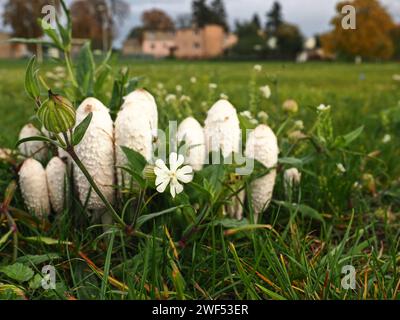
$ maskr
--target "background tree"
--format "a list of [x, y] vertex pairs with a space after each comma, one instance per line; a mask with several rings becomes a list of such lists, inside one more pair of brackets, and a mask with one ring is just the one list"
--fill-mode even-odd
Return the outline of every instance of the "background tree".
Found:
[[[3, 22], [4, 26], [11, 27], [13, 36], [23, 38], [37, 38], [43, 35], [41, 28], [38, 24], [37, 19], [43, 17], [42, 10], [43, 6], [48, 5], [54, 5], [59, 9], [59, 2], [56, 0], [37, 0], [33, 1], [19, 0], [9, 0], [5, 3], [3, 15]], [[30, 44], [29, 48], [32, 52], [35, 46]]]
[[239, 56], [243, 58], [262, 58], [265, 48], [265, 40], [260, 33], [260, 28], [256, 21], [252, 20], [253, 21], [247, 21], [241, 22], [235, 21], [235, 32], [238, 37], [238, 42], [232, 50], [232, 56]]
[[118, 23], [116, 22], [122, 23], [124, 18], [129, 14], [129, 7], [125, 1], [119, 0], [75, 0], [71, 6], [71, 13], [73, 25], [72, 33], [75, 38], [91, 39], [93, 48], [107, 50], [112, 46], [112, 42], [114, 38]]
[[281, 26], [283, 22], [282, 7], [278, 1], [274, 2], [272, 7], [270, 11], [267, 13], [266, 32], [271, 36], [276, 36], [277, 31], [280, 26]]
[[252, 20], [253, 25], [259, 29], [260, 31], [261, 29], [261, 23], [260, 18], [258, 14], [254, 14]]
[[229, 31], [229, 24], [228, 26], [227, 16], [223, 0], [214, 0], [208, 5], [206, 0], [194, 0], [192, 3], [192, 21], [197, 27], [201, 28], [208, 24], [215, 24], [219, 25], [223, 27], [225, 31]]
[[183, 28], [189, 28], [191, 27], [193, 22], [192, 16], [189, 12], [188, 14], [182, 14], [178, 16], [175, 23], [176, 27], [180, 29]]
[[173, 21], [169, 15], [163, 11], [158, 9], [153, 9], [144, 12], [141, 19], [142, 21], [142, 25], [144, 30], [163, 31], [171, 31], [175, 29], [175, 26]]
[[391, 36], [394, 46], [394, 58], [398, 60], [400, 60], [400, 25], [397, 25], [391, 32]]
[[227, 20], [227, 16], [223, 0], [213, 0], [211, 3], [210, 10], [212, 13], [212, 17], [211, 22], [215, 24], [219, 25], [223, 27], [225, 31], [229, 31], [229, 26]]
[[[366, 59], [387, 59], [391, 58], [395, 50], [392, 38], [390, 34], [395, 26], [391, 17], [382, 5], [376, 0], [355, 0], [353, 1], [343, 1], [337, 4], [336, 10], [337, 12], [331, 23], [335, 29], [331, 32], [324, 35], [321, 39], [323, 47], [326, 52], [331, 54], [336, 53], [340, 56], [348, 58], [353, 58], [356, 56], [360, 56]], [[357, 28], [354, 30], [350, 29], [346, 30], [342, 28], [342, 7], [349, 4], [355, 6], [357, 13]]]

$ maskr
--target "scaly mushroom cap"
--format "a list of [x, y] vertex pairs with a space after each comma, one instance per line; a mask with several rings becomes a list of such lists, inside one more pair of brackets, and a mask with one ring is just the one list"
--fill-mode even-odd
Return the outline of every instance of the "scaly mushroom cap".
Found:
[[121, 110], [128, 106], [135, 105], [141, 113], [146, 113], [151, 122], [151, 129], [153, 130], [153, 134], [157, 131], [158, 127], [158, 114], [157, 105], [155, 100], [153, 96], [147, 91], [143, 89], [137, 89], [125, 97], [124, 98], [124, 103], [121, 107]]
[[[114, 137], [113, 122], [107, 108], [98, 100], [94, 98], [87, 98], [79, 107], [77, 111], [77, 124], [84, 120], [89, 113], [93, 112], [93, 117], [86, 133], [82, 140], [76, 147], [76, 153], [106, 198], [113, 204], [114, 198], [114, 191], [113, 187], [114, 183]], [[78, 167], [74, 164], [74, 180], [77, 187], [80, 199], [82, 203], [86, 203], [87, 198], [90, 190], [90, 196], [88, 202], [88, 209], [93, 210], [99, 210], [104, 208], [104, 204], [92, 188], [84, 175]]]
[[67, 166], [59, 157], [55, 157], [51, 159], [46, 168], [46, 173], [50, 202], [52, 207], [55, 212], [59, 214], [63, 212], [65, 200], [65, 178], [67, 174]]
[[[42, 141], [30, 141], [19, 145], [19, 150], [21, 154], [27, 157], [32, 157], [40, 161], [45, 160], [47, 153], [47, 148], [46, 144]], [[36, 136], [42, 136], [42, 133], [35, 127], [31, 124], [26, 124], [22, 129], [19, 135], [19, 140], [28, 138]]]
[[19, 183], [26, 207], [34, 214], [39, 218], [43, 218], [48, 216], [50, 212], [50, 207], [49, 196], [46, 178], [46, 173], [41, 163], [34, 159], [28, 158], [23, 164], [19, 172]]
[[[273, 168], [277, 165], [279, 150], [277, 139], [272, 130], [267, 125], [259, 125], [255, 130], [251, 132], [247, 139], [246, 150], [245, 154], [247, 158], [255, 159], [261, 163], [267, 168]], [[271, 201], [276, 178], [276, 169], [272, 170], [266, 175], [252, 182], [251, 187], [251, 192], [252, 202], [255, 213], [255, 219], [258, 220], [258, 215], [266, 209]]]
[[[117, 167], [126, 166], [127, 160], [125, 155], [121, 147], [127, 147], [141, 154], [148, 161], [152, 160], [153, 152], [153, 140], [151, 122], [149, 115], [143, 111], [141, 104], [137, 103], [129, 103], [124, 106], [124, 108], [119, 111], [115, 123], [115, 135], [116, 163]], [[121, 187], [123, 182], [121, 169], [117, 169], [118, 175], [118, 183]]]
[[192, 166], [195, 171], [200, 171], [203, 167], [206, 157], [206, 153], [205, 138], [204, 131], [200, 124], [195, 118], [189, 117], [180, 124], [178, 128], [178, 143], [185, 142], [186, 151], [185, 158], [186, 163]]
[[233, 153], [239, 152], [240, 142], [241, 137], [239, 121], [236, 110], [227, 100], [218, 100], [208, 112], [204, 130], [208, 152], [216, 152], [221, 150], [224, 157], [225, 158]]

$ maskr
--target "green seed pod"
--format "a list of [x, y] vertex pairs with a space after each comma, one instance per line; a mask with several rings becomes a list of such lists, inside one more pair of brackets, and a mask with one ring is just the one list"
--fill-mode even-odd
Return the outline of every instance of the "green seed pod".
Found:
[[38, 111], [38, 116], [46, 130], [52, 133], [57, 134], [66, 132], [71, 129], [75, 126], [76, 118], [76, 112], [71, 102], [66, 98], [59, 95], [56, 95], [49, 91], [49, 98], [42, 105]]

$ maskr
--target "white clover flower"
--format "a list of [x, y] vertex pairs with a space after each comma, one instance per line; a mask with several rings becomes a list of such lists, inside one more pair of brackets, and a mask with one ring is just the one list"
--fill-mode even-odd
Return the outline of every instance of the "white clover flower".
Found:
[[168, 94], [165, 99], [166, 102], [169, 103], [176, 101], [177, 99], [176, 95], [172, 94]]
[[184, 188], [181, 183], [185, 184], [190, 183], [193, 179], [193, 170], [191, 166], [187, 165], [180, 168], [185, 162], [184, 156], [180, 155], [176, 153], [171, 153], [169, 157], [169, 164], [170, 168], [167, 167], [165, 163], [162, 159], [158, 159], [155, 164], [154, 172], [156, 175], [156, 183], [158, 193], [164, 193], [169, 184], [170, 186], [170, 192], [172, 197], [175, 198], [176, 195], [182, 193]]
[[268, 85], [264, 85], [266, 86], [263, 86], [259, 88], [261, 93], [262, 93], [263, 97], [266, 97], [264, 98], [269, 99], [271, 96], [271, 90], [269, 86]]
[[252, 118], [251, 120], [250, 118], [250, 123], [254, 125], [258, 125], [259, 123], [257, 119]]
[[387, 134], [383, 137], [382, 141], [385, 145], [386, 144], [390, 142], [391, 140], [391, 135]]
[[330, 110], [331, 106], [329, 105], [327, 106], [323, 104], [322, 104], [318, 106], [317, 109], [318, 111], [322, 112]]
[[258, 65], [254, 65], [254, 70], [257, 72], [261, 72], [262, 70], [262, 66], [257, 64]]
[[197, 83], [197, 78], [195, 77], [191, 77], [190, 80], [191, 83], [193, 84]]
[[176, 87], [176, 91], [179, 93], [183, 91], [183, 87], [181, 85], [177, 85]]
[[158, 83], [157, 86], [158, 89], [161, 90], [165, 87], [164, 86], [163, 83]]
[[205, 108], [208, 106], [207, 102], [206, 101], [202, 101], [201, 104], [202, 107]]
[[52, 72], [48, 71], [50, 72], [46, 72], [45, 74], [46, 78], [53, 79], [57, 79], [57, 75]]
[[394, 74], [392, 78], [394, 81], [400, 81], [400, 74]]
[[218, 88], [218, 85], [214, 83], [210, 83], [209, 85], [209, 89], [214, 90]]
[[191, 98], [190, 97], [186, 95], [182, 95], [180, 99], [181, 102], [191, 102]]
[[240, 115], [246, 118], [251, 119], [252, 119], [252, 115], [250, 111], [247, 110], [242, 112], [241, 111]]
[[338, 163], [337, 166], [337, 170], [338, 168], [339, 172], [344, 173], [346, 173], [346, 170], [343, 164], [342, 163]]
[[260, 120], [267, 121], [269, 119], [269, 115], [264, 111], [260, 111], [257, 116]]
[[220, 99], [227, 100], [229, 100], [229, 98], [226, 94], [222, 93], [220, 95]]
[[289, 100], [287, 100], [284, 102], [282, 107], [285, 112], [293, 113], [297, 113], [299, 108], [298, 104], [295, 100], [291, 99]]
[[295, 128], [299, 130], [303, 130], [304, 128], [304, 124], [302, 120], [299, 120], [295, 121]]

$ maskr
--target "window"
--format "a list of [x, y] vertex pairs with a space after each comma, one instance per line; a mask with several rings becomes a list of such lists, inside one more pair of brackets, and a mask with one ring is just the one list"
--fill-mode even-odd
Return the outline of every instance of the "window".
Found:
[[197, 42], [196, 41], [193, 45], [193, 46], [195, 49], [199, 49], [200, 48], [200, 44]]

